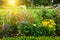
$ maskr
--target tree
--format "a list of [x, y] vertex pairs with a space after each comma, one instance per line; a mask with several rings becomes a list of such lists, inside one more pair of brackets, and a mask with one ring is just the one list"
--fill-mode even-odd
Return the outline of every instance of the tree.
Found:
[[34, 5], [38, 4], [39, 5], [50, 5], [51, 4], [51, 0], [34, 0]]
[[34, 3], [34, 0], [27, 0], [25, 1], [27, 6], [28, 3], [28, 7], [29, 6], [33, 7]]
[[60, 3], [60, 0], [54, 0], [53, 4], [55, 4]]

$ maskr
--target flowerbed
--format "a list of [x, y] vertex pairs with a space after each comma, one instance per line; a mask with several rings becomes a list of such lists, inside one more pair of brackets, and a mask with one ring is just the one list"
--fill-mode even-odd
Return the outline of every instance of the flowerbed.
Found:
[[60, 17], [56, 10], [53, 8], [50, 9], [46, 8], [42, 7], [44, 8], [36, 9], [19, 9], [21, 8], [13, 9], [0, 9], [1, 10], [0, 13], [1, 13], [0, 16], [0, 37], [9, 37], [14, 36], [12, 37], [19, 36], [55, 36], [59, 35], [60, 31], [60, 24], [59, 26], [60, 21], [58, 21]]

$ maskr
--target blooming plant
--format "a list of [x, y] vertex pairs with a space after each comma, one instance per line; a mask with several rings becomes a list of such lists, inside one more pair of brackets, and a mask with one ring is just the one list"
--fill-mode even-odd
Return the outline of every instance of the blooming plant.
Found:
[[50, 19], [45, 19], [47, 20], [42, 21], [42, 25], [45, 26], [47, 26], [51, 28], [55, 27], [56, 23], [55, 24], [54, 20]]
[[[46, 35], [50, 35], [50, 34], [53, 35], [55, 34], [56, 28], [56, 22], [55, 24], [54, 20], [50, 19], [44, 19], [46, 20], [42, 21], [42, 26], [46, 28], [48, 30], [48, 34]], [[52, 33], [53, 34], [51, 34], [51, 33]]]

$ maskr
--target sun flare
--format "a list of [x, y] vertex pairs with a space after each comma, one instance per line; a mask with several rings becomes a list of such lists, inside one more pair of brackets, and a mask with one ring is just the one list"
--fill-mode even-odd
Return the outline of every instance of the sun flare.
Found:
[[6, 6], [13, 7], [19, 5], [19, 0], [6, 0], [5, 3]]
[[14, 2], [16, 1], [12, 0], [8, 3], [12, 5], [16, 3]]
[[16, 1], [14, 0], [8, 0], [8, 5], [11, 6], [16, 6]]

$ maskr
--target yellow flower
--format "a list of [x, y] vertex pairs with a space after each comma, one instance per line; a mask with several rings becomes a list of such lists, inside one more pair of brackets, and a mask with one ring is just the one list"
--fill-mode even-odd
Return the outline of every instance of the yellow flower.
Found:
[[53, 25], [49, 24], [49, 27], [51, 28], [55, 27]]
[[47, 26], [48, 24], [48, 22], [46, 21], [44, 22], [42, 22], [43, 27], [44, 26]]
[[56, 23], [53, 24], [56, 25]]
[[50, 20], [50, 22], [54, 23], [54, 20]]
[[51, 25], [56, 25], [56, 23], [51, 23]]
[[47, 19], [43, 21], [42, 24], [43, 26], [47, 26], [51, 28], [55, 26], [57, 24], [53, 21], [55, 20]]
[[32, 25], [36, 27], [38, 25], [34, 24]]

